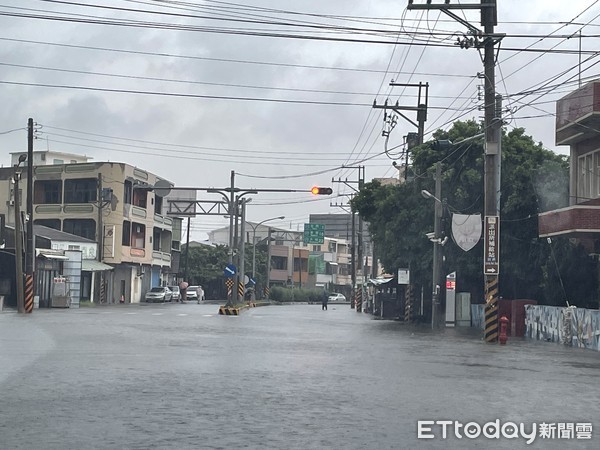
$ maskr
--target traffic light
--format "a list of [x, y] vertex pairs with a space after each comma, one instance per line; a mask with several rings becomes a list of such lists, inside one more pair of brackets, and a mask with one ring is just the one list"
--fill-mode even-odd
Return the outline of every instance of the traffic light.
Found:
[[329, 195], [333, 192], [332, 188], [328, 187], [321, 187], [315, 186], [311, 188], [311, 193], [314, 195]]

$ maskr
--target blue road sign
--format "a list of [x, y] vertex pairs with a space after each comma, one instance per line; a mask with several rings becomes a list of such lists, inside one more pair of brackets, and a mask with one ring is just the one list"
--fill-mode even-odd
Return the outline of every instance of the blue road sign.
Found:
[[237, 270], [236, 266], [232, 264], [228, 264], [225, 268], [223, 273], [226, 278], [231, 278], [235, 276], [237, 272]]

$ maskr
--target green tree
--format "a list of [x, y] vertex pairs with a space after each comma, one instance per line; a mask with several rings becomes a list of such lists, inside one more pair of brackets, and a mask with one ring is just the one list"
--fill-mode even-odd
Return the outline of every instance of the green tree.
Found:
[[[424, 285], [431, 283], [432, 245], [424, 234], [433, 230], [434, 212], [434, 200], [421, 198], [421, 190], [436, 191], [431, 169], [439, 161], [442, 165], [442, 198], [445, 204], [442, 228], [446, 236], [451, 236], [451, 213], [471, 214], [484, 213], [484, 151], [482, 139], [467, 139], [483, 133], [482, 125], [474, 121], [456, 122], [449, 131], [439, 131], [433, 134], [436, 141], [448, 140], [459, 143], [446, 147], [429, 143], [413, 149], [412, 166], [408, 174], [408, 181], [399, 185], [382, 185], [375, 181], [367, 184], [351, 202], [353, 209], [369, 222], [377, 252], [386, 271], [394, 274], [399, 267], [410, 267], [413, 283]], [[568, 205], [568, 158], [545, 149], [526, 134], [521, 127], [502, 134], [502, 150], [500, 252], [500, 292], [504, 298], [532, 298], [544, 303], [560, 303], [561, 291], [548, 289], [554, 264], [550, 265], [551, 252], [546, 240], [538, 238], [537, 213]], [[445, 259], [443, 273], [457, 271], [459, 289], [471, 292], [475, 299], [483, 299], [483, 245], [481, 241], [467, 253], [450, 242], [442, 248]], [[595, 287], [596, 275], [586, 263], [576, 275], [563, 267], [565, 284], [571, 286], [570, 277], [584, 277], [589, 281], [584, 285], [589, 289]], [[588, 257], [574, 246], [565, 244], [560, 247], [562, 261], [570, 261]], [[578, 300], [572, 299], [571, 303], [577, 304]]]

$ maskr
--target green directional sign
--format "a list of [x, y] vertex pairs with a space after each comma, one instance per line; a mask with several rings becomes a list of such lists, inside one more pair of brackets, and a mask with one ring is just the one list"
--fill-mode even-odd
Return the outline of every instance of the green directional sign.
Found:
[[303, 242], [306, 244], [324, 244], [325, 229], [325, 225], [321, 224], [305, 223], [304, 226], [304, 233]]

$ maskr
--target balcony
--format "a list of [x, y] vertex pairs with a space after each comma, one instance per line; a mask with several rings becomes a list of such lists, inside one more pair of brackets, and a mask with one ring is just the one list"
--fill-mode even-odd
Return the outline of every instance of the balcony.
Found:
[[152, 254], [152, 264], [158, 266], [165, 266], [170, 267], [171, 263], [171, 254], [169, 253], [158, 251], [153, 251]]
[[587, 203], [568, 207], [539, 214], [538, 221], [539, 237], [546, 237], [562, 235], [572, 237], [589, 237], [593, 234], [600, 233], [600, 206]]

